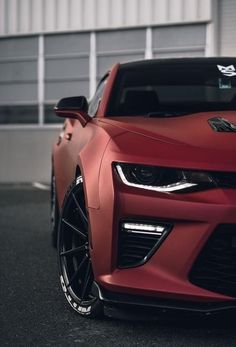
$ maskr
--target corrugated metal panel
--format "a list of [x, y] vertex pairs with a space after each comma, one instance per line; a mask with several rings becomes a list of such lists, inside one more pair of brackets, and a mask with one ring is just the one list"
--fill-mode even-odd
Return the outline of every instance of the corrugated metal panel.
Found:
[[89, 30], [119, 27], [150, 25], [205, 21], [211, 20], [211, 0], [0, 0], [0, 35], [12, 35], [24, 33], [31, 33], [74, 30]]
[[235, 56], [236, 54], [236, 42], [235, 38], [236, 26], [235, 15], [236, 17], [236, 1], [234, 0], [221, 0], [219, 3], [219, 15], [220, 37], [220, 55], [231, 56]]
[[176, 26], [160, 27], [153, 29], [153, 51], [154, 57], [160, 58], [169, 57], [185, 57], [204, 56], [205, 52], [206, 36], [206, 24], [192, 24], [190, 25], [180, 25]]
[[38, 40], [34, 37], [25, 37], [23, 38], [14, 38], [2, 39], [0, 42], [0, 105], [4, 104], [6, 105], [10, 103], [23, 103], [28, 104], [37, 103], [37, 70], [38, 48]]
[[45, 45], [44, 49], [45, 57], [45, 101], [51, 103], [55, 102], [58, 99], [68, 96], [82, 94], [89, 96], [89, 62], [90, 38], [88, 33], [67, 33], [69, 34], [51, 35], [45, 35]]
[[106, 32], [99, 32], [96, 37], [97, 41], [97, 79], [100, 79], [105, 72], [115, 63], [120, 62], [126, 62], [136, 60], [144, 59], [145, 53], [145, 29], [138, 29], [130, 30], [114, 31]]

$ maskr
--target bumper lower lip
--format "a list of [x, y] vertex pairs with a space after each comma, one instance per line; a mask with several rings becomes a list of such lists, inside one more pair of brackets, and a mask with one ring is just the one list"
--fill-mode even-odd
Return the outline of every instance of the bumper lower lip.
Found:
[[236, 314], [236, 299], [228, 302], [221, 301], [219, 302], [208, 302], [204, 303], [196, 302], [154, 298], [142, 296], [118, 293], [111, 292], [99, 287], [99, 295], [105, 306], [105, 313], [113, 317], [122, 318], [139, 319], [137, 314], [140, 313], [140, 318], [145, 319], [146, 317], [153, 318], [157, 318], [162, 316], [174, 318], [180, 316], [192, 315], [197, 317], [206, 316], [216, 316], [224, 313], [228, 315], [231, 313]]

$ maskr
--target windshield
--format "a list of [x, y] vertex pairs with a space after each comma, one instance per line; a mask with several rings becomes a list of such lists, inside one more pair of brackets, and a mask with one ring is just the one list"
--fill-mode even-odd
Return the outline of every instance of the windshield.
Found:
[[172, 62], [164, 63], [154, 63], [142, 65], [136, 67], [128, 66], [120, 69], [115, 84], [108, 110], [108, 116], [143, 116], [156, 117], [175, 116], [207, 111], [236, 110], [236, 74], [234, 61], [227, 66], [215, 63], [199, 63], [195, 62], [181, 63]]

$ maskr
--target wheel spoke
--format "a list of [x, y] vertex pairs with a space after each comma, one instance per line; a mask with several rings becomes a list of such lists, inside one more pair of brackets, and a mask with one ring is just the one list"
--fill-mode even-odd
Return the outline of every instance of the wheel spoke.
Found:
[[87, 255], [85, 255], [80, 264], [78, 268], [73, 275], [69, 282], [66, 286], [67, 289], [76, 279], [78, 279], [80, 272], [80, 271], [82, 267], [88, 259]]
[[81, 298], [82, 301], [84, 298], [89, 285], [89, 283], [91, 279], [92, 272], [91, 271], [91, 261], [90, 258], [86, 269], [84, 280], [82, 291]]
[[74, 201], [78, 209], [82, 222], [85, 228], [86, 227], [87, 229], [88, 222], [87, 218], [85, 214], [80, 206], [78, 201], [75, 195], [73, 194], [72, 194]]
[[64, 223], [79, 234], [83, 239], [87, 239], [87, 236], [80, 230], [75, 226], [70, 223], [65, 219], [63, 217], [62, 222]]
[[84, 246], [77, 247], [66, 251], [60, 253], [60, 256], [73, 256], [75, 254], [80, 253], [80, 252], [85, 250], [86, 248], [86, 244], [82, 245]]

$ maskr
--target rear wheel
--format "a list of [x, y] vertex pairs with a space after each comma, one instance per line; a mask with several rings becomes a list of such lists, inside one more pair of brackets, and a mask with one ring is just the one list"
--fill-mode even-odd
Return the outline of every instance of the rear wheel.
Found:
[[95, 282], [89, 248], [89, 222], [86, 207], [82, 176], [80, 176], [71, 186], [66, 195], [63, 206], [58, 231], [58, 257], [60, 280], [62, 288], [68, 302], [73, 309], [81, 315], [84, 316], [96, 317], [102, 314], [102, 304], [99, 298], [99, 293], [98, 288]]

